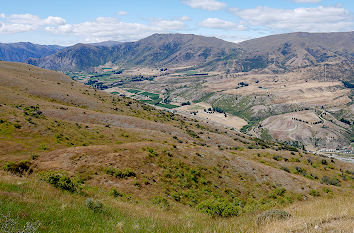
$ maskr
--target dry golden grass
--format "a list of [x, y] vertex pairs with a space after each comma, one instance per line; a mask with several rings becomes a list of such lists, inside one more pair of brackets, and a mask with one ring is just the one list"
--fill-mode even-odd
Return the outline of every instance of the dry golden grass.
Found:
[[309, 201], [294, 204], [284, 210], [293, 215], [289, 220], [272, 222], [260, 228], [257, 232], [267, 232], [271, 233], [282, 232], [295, 232], [299, 233], [322, 232], [341, 232], [350, 233], [354, 232], [354, 196], [350, 194], [341, 195], [330, 198], [313, 199]]

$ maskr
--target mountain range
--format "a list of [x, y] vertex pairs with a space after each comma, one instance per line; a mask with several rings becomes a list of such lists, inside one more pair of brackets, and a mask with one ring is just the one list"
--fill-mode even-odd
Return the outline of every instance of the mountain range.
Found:
[[347, 70], [352, 70], [352, 64], [354, 53], [354, 32], [316, 33], [307, 33], [300, 32], [294, 33], [275, 35], [249, 40], [236, 44], [212, 37], [207, 37], [188, 34], [156, 34], [135, 42], [119, 43], [78, 44], [63, 49], [55, 53], [45, 56], [30, 58], [26, 62], [40, 67], [54, 70], [69, 71], [89, 70], [95, 67], [107, 64], [113, 64], [123, 67], [146, 66], [150, 67], [159, 66], [169, 67], [184, 66], [192, 66], [202, 68], [207, 71], [215, 71], [226, 70], [230, 72], [246, 72], [252, 70], [260, 70], [273, 73], [284, 72], [302, 67], [314, 66], [325, 63], [330, 66], [334, 64], [340, 65], [346, 74], [346, 79], [353, 74]]
[[9, 61], [20, 62], [24, 62], [29, 58], [38, 58], [47, 56], [56, 53], [65, 47], [57, 45], [41, 45], [35, 44], [28, 42], [20, 42], [18, 43], [0, 43], [0, 60]]

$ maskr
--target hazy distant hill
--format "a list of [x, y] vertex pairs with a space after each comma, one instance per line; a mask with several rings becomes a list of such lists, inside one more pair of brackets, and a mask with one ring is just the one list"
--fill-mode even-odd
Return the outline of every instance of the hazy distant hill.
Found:
[[0, 60], [9, 61], [23, 62], [27, 59], [31, 57], [33, 58], [37, 58], [50, 55], [55, 53], [62, 49], [64, 47], [56, 45], [42, 45], [34, 44], [27, 42], [20, 42], [18, 43], [0, 43]]
[[293, 68], [315, 65], [324, 62], [330, 63], [349, 62], [353, 62], [354, 50], [354, 32], [319, 33], [309, 33], [299, 32], [297, 33], [283, 34], [270, 36], [246, 41], [239, 44], [240, 47], [247, 52], [247, 56], [253, 57], [258, 56], [262, 57], [268, 66], [273, 65], [273, 67], [285, 70]]
[[59, 70], [80, 70], [92, 68], [110, 62], [124, 66], [173, 66], [196, 65], [207, 70], [227, 70], [231, 72], [249, 71], [256, 69], [261, 69], [270, 72], [282, 72], [296, 68], [316, 65], [321, 63], [340, 64], [343, 69], [340, 74], [350, 72], [346, 76], [350, 75], [354, 51], [354, 32], [322, 33], [304, 33], [303, 32], [268, 36], [243, 42], [238, 44], [227, 42], [217, 38], [200, 36], [188, 34], [156, 34], [136, 42], [118, 43], [78, 44], [64, 49], [55, 54], [39, 59], [31, 59], [27, 62], [44, 68]]
[[111, 46], [103, 46], [100, 44], [79, 44], [66, 48], [55, 54], [39, 59], [30, 59], [27, 63], [49, 69], [60, 70], [80, 70], [98, 66], [110, 62], [124, 66], [152, 66], [195, 65], [199, 65], [212, 60], [221, 59], [231, 54], [238, 54], [240, 51], [235, 44], [215, 38], [194, 35], [172, 34], [156, 34], [136, 42], [130, 42], [118, 44], [108, 44]]

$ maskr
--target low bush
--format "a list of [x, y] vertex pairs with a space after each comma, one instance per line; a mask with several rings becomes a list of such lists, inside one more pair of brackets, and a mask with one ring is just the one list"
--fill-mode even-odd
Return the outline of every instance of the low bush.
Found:
[[300, 174], [304, 176], [308, 175], [307, 174], [306, 170], [303, 168], [297, 166], [296, 168], [295, 166], [295, 172], [296, 174]]
[[292, 162], [299, 162], [301, 161], [297, 158], [293, 157], [292, 158], [291, 157], [289, 161]]
[[320, 195], [319, 191], [312, 189], [309, 193], [310, 195], [316, 197], [320, 196]]
[[332, 178], [327, 176], [323, 176], [321, 179], [321, 183], [323, 183], [327, 185], [341, 186], [340, 185], [340, 181], [336, 178]]
[[113, 190], [111, 192], [112, 196], [117, 197], [124, 197], [125, 195], [126, 194], [122, 193], [115, 189], [111, 189]]
[[241, 209], [238, 204], [240, 203], [236, 202], [231, 202], [222, 198], [217, 198], [219, 199], [210, 199], [203, 201], [197, 205], [197, 209], [198, 209], [202, 212], [215, 217], [228, 217], [235, 216], [239, 215], [240, 209]]
[[14, 174], [22, 176], [23, 175], [26, 173], [32, 173], [32, 169], [29, 167], [33, 164], [32, 163], [26, 160], [22, 161], [16, 162], [8, 162], [4, 167], [3, 165], [3, 170], [10, 172]]
[[85, 201], [85, 205], [90, 209], [97, 213], [102, 212], [103, 208], [103, 206], [102, 202], [93, 200], [92, 198], [87, 198]]
[[58, 173], [52, 173], [51, 172], [44, 174], [44, 175], [42, 179], [44, 180], [55, 187], [56, 188], [66, 191], [72, 192], [78, 192], [81, 190], [83, 182], [79, 180], [76, 178], [70, 177], [64, 174]]
[[321, 162], [323, 165], [327, 165], [328, 164], [327, 160], [323, 159], [322, 158]]
[[273, 156], [273, 159], [277, 161], [280, 161], [284, 158], [280, 157], [282, 156], [277, 155]]
[[280, 169], [285, 171], [286, 172], [290, 173], [290, 172], [289, 168], [285, 167], [281, 167]]
[[122, 170], [113, 168], [106, 168], [105, 171], [105, 173], [115, 177], [117, 178], [121, 178], [136, 177], [136, 174], [133, 169], [130, 169], [132, 168]]

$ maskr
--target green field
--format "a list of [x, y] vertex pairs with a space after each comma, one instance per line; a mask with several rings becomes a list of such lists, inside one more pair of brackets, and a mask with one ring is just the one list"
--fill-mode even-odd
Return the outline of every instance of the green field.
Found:
[[159, 103], [155, 105], [157, 106], [166, 108], [171, 109], [179, 107], [179, 106], [171, 104], [167, 104]]
[[128, 89], [127, 92], [135, 94], [137, 94], [141, 92], [140, 90], [132, 89]]
[[147, 92], [143, 92], [139, 94], [147, 97], [148, 97], [153, 100], [155, 100], [159, 99], [159, 94], [156, 94]]

